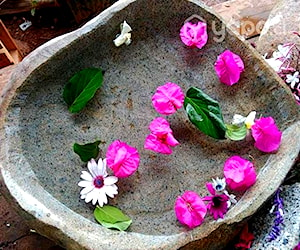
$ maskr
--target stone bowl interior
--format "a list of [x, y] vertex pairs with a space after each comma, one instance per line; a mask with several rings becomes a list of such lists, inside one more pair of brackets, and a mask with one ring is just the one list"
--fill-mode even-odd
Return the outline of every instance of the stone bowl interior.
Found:
[[[91, 242], [101, 242], [107, 246], [116, 242], [116, 248], [132, 244], [151, 247], [182, 246], [191, 241], [191, 234], [196, 241], [209, 234], [223, 224], [230, 224], [240, 221], [254, 213], [259, 207], [278, 187], [299, 151], [299, 143], [293, 139], [299, 130], [299, 112], [288, 89], [280, 83], [278, 78], [255, 52], [206, 7], [198, 1], [177, 1], [132, 0], [119, 2], [95, 18], [79, 30], [53, 40], [32, 53], [20, 64], [11, 80], [6, 99], [2, 101], [1, 130], [1, 153], [2, 177], [12, 195], [23, 209], [47, 225], [56, 229], [48, 236], [71, 248], [78, 245], [88, 247], [89, 243], [79, 235], [100, 235], [101, 239], [92, 239]], [[220, 141], [210, 138], [199, 131], [190, 123], [183, 109], [167, 118], [180, 145], [176, 147], [171, 155], [162, 155], [147, 151], [143, 147], [149, 124], [158, 115], [151, 104], [151, 98], [157, 87], [169, 81], [179, 84], [185, 93], [192, 86], [198, 87], [220, 103], [225, 121], [230, 122], [234, 113], [246, 115], [253, 109], [264, 116], [272, 116], [284, 133], [282, 146], [276, 155], [265, 154], [254, 148], [251, 137], [240, 142]], [[109, 144], [118, 138], [139, 149], [141, 161], [138, 171], [129, 178], [118, 180], [119, 193], [115, 199], [110, 199], [109, 203], [118, 207], [134, 220], [127, 234], [105, 229], [97, 225], [93, 217], [94, 206], [87, 204], [79, 198], [80, 189], [77, 185], [81, 171], [87, 168], [73, 151], [72, 146], [76, 142], [81, 144], [100, 140], [100, 157], [104, 157]], [[175, 198], [186, 190], [194, 190], [202, 196], [208, 195], [204, 184], [214, 178], [223, 176], [223, 162], [233, 154], [255, 159], [255, 164], [259, 177], [257, 183], [244, 195], [238, 194], [239, 203], [231, 209], [223, 221], [213, 222], [208, 217], [202, 226], [189, 232], [176, 221], [173, 209]], [[91, 67], [101, 68], [105, 71], [103, 86], [80, 114], [70, 114], [62, 97], [63, 87], [77, 71]], [[229, 87], [220, 83], [214, 71], [214, 63], [218, 55], [227, 48], [240, 55], [246, 66], [237, 85]], [[179, 39], [179, 31], [185, 20], [193, 15], [198, 15], [207, 22], [209, 39], [204, 49], [188, 48]], [[132, 44], [116, 48], [112, 41], [120, 31], [119, 26], [125, 19], [132, 28]], [[284, 169], [279, 176], [274, 175], [283, 164]], [[49, 234], [41, 226], [37, 226], [45, 234]], [[78, 227], [76, 233], [71, 230], [74, 225]], [[26, 200], [21, 193], [31, 198]], [[111, 237], [103, 241], [103, 237]]]

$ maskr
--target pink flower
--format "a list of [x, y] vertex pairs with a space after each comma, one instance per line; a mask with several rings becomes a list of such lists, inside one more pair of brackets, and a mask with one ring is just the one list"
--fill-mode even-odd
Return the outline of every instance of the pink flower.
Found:
[[121, 140], [117, 140], [110, 144], [108, 148], [106, 155], [107, 164], [113, 171], [115, 176], [119, 178], [123, 178], [128, 177], [134, 173], [137, 169], [139, 165], [140, 159], [139, 154], [136, 148], [130, 146], [124, 142], [120, 141]]
[[293, 250], [300, 250], [300, 243], [299, 241], [298, 245], [295, 246]]
[[232, 156], [225, 161], [224, 168], [224, 174], [226, 182], [230, 189], [238, 192], [242, 192], [247, 190], [250, 187], [256, 182], [256, 173], [253, 164], [249, 161], [241, 157], [237, 156]]
[[183, 43], [188, 46], [193, 47], [198, 47], [200, 50], [207, 42], [208, 38], [207, 31], [207, 27], [206, 23], [202, 22], [199, 21], [198, 23], [194, 24], [190, 22], [186, 22], [182, 27], [180, 30], [180, 37]]
[[212, 196], [206, 196], [203, 198], [201, 199], [204, 201], [208, 201], [207, 207], [208, 211], [213, 217], [216, 221], [219, 218], [223, 218], [226, 213], [228, 209], [228, 202], [230, 198], [230, 197], [225, 194], [217, 194], [215, 189], [214, 188], [212, 183], [206, 183], [206, 186], [211, 195]]
[[158, 87], [155, 94], [153, 95], [152, 99], [152, 103], [157, 112], [164, 115], [169, 115], [174, 113], [183, 106], [184, 99], [184, 95], [180, 87], [176, 84], [171, 82], [167, 82], [166, 84]]
[[248, 224], [246, 224], [246, 225], [243, 229], [239, 237], [239, 242], [235, 244], [235, 248], [242, 250], [250, 249], [253, 241], [254, 239], [254, 235], [250, 232], [248, 230]]
[[233, 53], [229, 50], [225, 50], [222, 54], [219, 55], [215, 63], [215, 70], [220, 81], [221, 82], [225, 84], [230, 86], [238, 82], [239, 81], [241, 72], [244, 70], [244, 64], [241, 58], [237, 55]]
[[157, 117], [159, 118], [156, 118], [151, 122], [149, 126], [149, 130], [151, 131], [151, 134], [147, 136], [145, 141], [144, 148], [150, 150], [160, 153], [165, 154], [171, 154], [172, 152], [170, 146], [174, 147], [178, 145], [180, 143], [174, 138], [173, 133], [167, 120], [161, 117]]
[[277, 127], [273, 118], [271, 117], [263, 117], [261, 118], [256, 120], [254, 124], [251, 128], [252, 134], [253, 139], [254, 138], [255, 142], [254, 146], [263, 152], [269, 153], [278, 150], [279, 146], [280, 146], [282, 133]]
[[206, 206], [199, 195], [196, 193], [192, 191], [186, 191], [182, 196], [178, 196], [176, 200], [174, 208], [176, 216], [180, 223], [187, 226], [191, 229], [192, 229], [202, 224], [204, 220], [207, 210]]

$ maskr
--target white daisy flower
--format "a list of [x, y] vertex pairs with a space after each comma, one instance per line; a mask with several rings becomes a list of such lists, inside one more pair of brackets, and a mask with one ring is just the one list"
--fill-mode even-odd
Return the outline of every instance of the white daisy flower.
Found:
[[220, 179], [220, 178], [217, 177], [216, 179], [212, 179], [212, 183], [213, 187], [215, 190], [215, 191], [220, 192], [224, 190], [226, 186], [226, 183], [225, 178]]
[[89, 172], [83, 170], [81, 176], [82, 180], [77, 185], [83, 188], [80, 193], [81, 197], [80, 198], [85, 200], [86, 204], [91, 201], [94, 206], [97, 202], [101, 207], [108, 202], [107, 197], [108, 196], [112, 198], [118, 193], [116, 183], [119, 179], [115, 176], [108, 176], [106, 169], [106, 159], [103, 160], [100, 158], [97, 165], [96, 160], [92, 159], [88, 163], [88, 168]]

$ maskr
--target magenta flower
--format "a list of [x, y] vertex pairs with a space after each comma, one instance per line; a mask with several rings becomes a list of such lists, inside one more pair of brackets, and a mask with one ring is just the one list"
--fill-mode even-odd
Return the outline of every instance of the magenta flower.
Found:
[[251, 128], [252, 134], [253, 139], [254, 138], [255, 142], [254, 146], [263, 152], [269, 153], [278, 150], [279, 146], [280, 146], [282, 133], [277, 127], [273, 118], [271, 117], [263, 117], [261, 118], [256, 120], [254, 124]]
[[256, 182], [256, 174], [255, 169], [252, 163], [249, 161], [239, 156], [232, 156], [225, 161], [224, 166], [224, 174], [226, 182], [230, 189], [238, 192], [242, 192], [247, 190], [250, 187]]
[[188, 46], [191, 47], [198, 47], [200, 50], [207, 42], [208, 38], [207, 31], [207, 27], [206, 23], [202, 22], [199, 21], [199, 22], [195, 24], [190, 22], [186, 22], [182, 27], [180, 30], [180, 37], [183, 43]]
[[239, 81], [241, 72], [244, 70], [244, 64], [241, 58], [237, 55], [233, 53], [229, 50], [225, 50], [223, 53], [218, 56], [214, 66], [215, 68], [216, 73], [219, 78], [220, 82], [230, 86], [238, 82]]
[[212, 183], [206, 183], [206, 186], [211, 195], [212, 196], [206, 196], [203, 198], [201, 199], [204, 201], [208, 201], [207, 208], [207, 209], [211, 216], [212, 215], [215, 220], [216, 220], [219, 218], [223, 218], [226, 213], [228, 209], [228, 202], [230, 198], [230, 197], [225, 194], [217, 194], [215, 189], [214, 188]]
[[248, 228], [248, 224], [246, 224], [242, 230], [239, 236], [239, 239], [238, 243], [235, 244], [235, 248], [237, 249], [244, 250], [250, 249], [253, 241], [254, 241], [254, 235], [250, 232], [249, 232]]
[[187, 226], [191, 229], [192, 229], [202, 224], [204, 220], [207, 210], [206, 206], [199, 195], [196, 193], [192, 191], [185, 191], [185, 192], [182, 196], [178, 196], [176, 200], [174, 208], [176, 216], [180, 223]]
[[300, 243], [299, 241], [298, 245], [297, 245], [292, 249], [295, 250], [300, 250]]
[[145, 141], [144, 148], [150, 150], [160, 153], [165, 154], [171, 154], [172, 152], [171, 147], [177, 146], [180, 143], [174, 138], [173, 133], [167, 120], [161, 117], [157, 117], [159, 118], [156, 118], [151, 122], [149, 126], [149, 130], [151, 131], [151, 134], [147, 136]]
[[109, 146], [106, 154], [106, 158], [108, 167], [112, 169], [114, 173], [114, 175], [118, 177], [119, 178], [123, 178], [128, 177], [134, 173], [137, 169], [139, 165], [140, 159], [138, 151], [136, 148], [130, 146], [124, 142], [120, 141], [121, 140], [117, 140], [112, 143]]
[[183, 106], [184, 99], [184, 95], [180, 87], [176, 84], [171, 82], [167, 82], [166, 84], [158, 87], [155, 94], [153, 95], [152, 99], [152, 103], [157, 112], [164, 115], [169, 115], [174, 113]]

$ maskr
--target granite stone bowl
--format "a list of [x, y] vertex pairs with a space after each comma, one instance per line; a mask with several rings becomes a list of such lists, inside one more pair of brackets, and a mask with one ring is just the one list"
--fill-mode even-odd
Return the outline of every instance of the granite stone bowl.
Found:
[[[171, 0], [121, 0], [76, 31], [51, 40], [27, 56], [14, 72], [0, 101], [1, 107], [0, 133], [1, 151], [1, 191], [14, 205], [36, 231], [54, 240], [59, 244], [69, 249], [172, 249], [178, 248], [221, 249], [236, 233], [243, 221], [253, 214], [276, 190], [293, 164], [299, 152], [299, 110], [290, 92], [259, 54], [224, 24], [221, 19], [199, 1]], [[143, 147], [150, 121], [159, 116], [151, 105], [151, 98], [157, 87], [168, 81], [178, 83], [185, 93], [191, 85], [200, 88], [220, 103], [225, 121], [230, 122], [234, 113], [246, 115], [253, 110], [265, 116], [272, 116], [283, 132], [282, 143], [277, 154], [265, 154], [254, 148], [251, 136], [240, 142], [213, 139], [198, 131], [190, 122], [182, 109], [167, 118], [180, 145], [173, 149], [173, 155], [162, 155], [147, 151]], [[100, 156], [104, 157], [109, 144], [118, 138], [139, 149], [141, 160], [140, 167], [134, 175], [118, 182], [119, 193], [115, 199], [110, 199], [109, 203], [118, 207], [134, 220], [127, 233], [104, 228], [93, 219], [93, 206], [85, 203], [79, 196], [80, 189], [77, 185], [80, 179], [80, 174], [86, 167], [72, 149], [74, 143], [85, 143], [101, 140]], [[175, 198], [186, 190], [194, 190], [202, 196], [209, 195], [204, 185], [214, 177], [222, 177], [224, 160], [233, 155], [254, 159], [258, 177], [256, 184], [245, 193], [238, 195], [238, 203], [230, 209], [223, 220], [214, 221], [208, 216], [202, 225], [189, 231], [177, 221], [173, 209]], [[88, 67], [102, 68], [105, 72], [103, 86], [80, 114], [71, 114], [62, 98], [63, 88], [73, 74]], [[214, 63], [218, 55], [226, 49], [230, 49], [244, 60], [245, 69], [238, 84], [230, 87], [220, 83], [214, 71]], [[185, 21], [195, 17], [207, 21], [209, 41], [202, 49], [186, 47], [179, 38], [179, 30]], [[132, 28], [132, 44], [115, 47], [113, 41], [120, 30], [120, 25], [125, 19]]]

